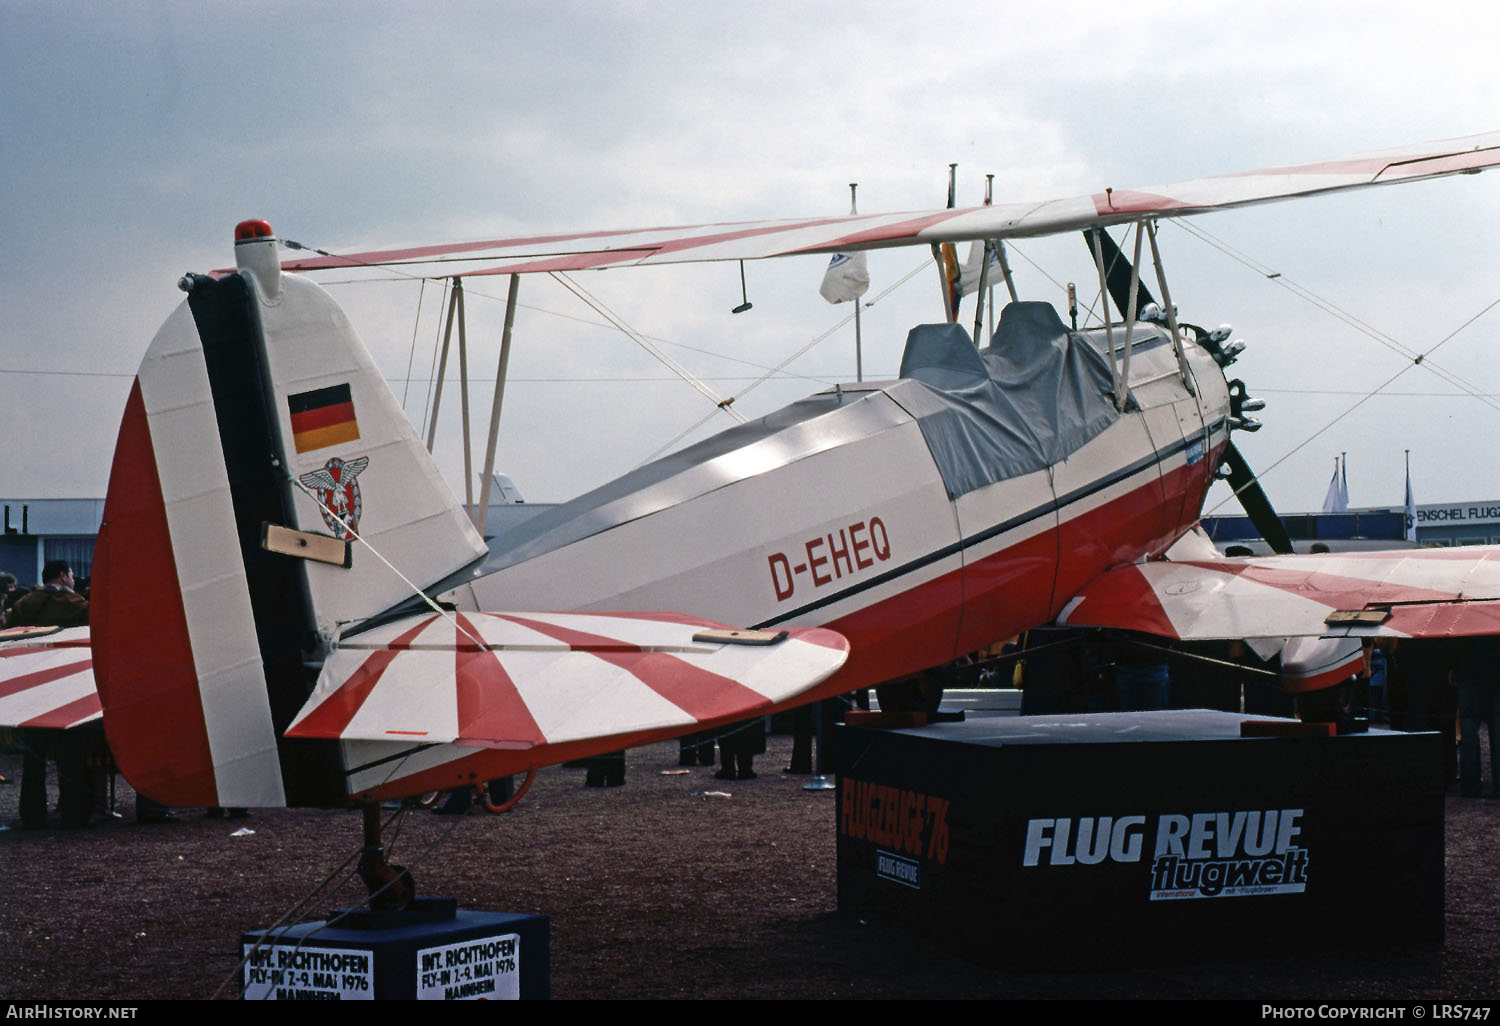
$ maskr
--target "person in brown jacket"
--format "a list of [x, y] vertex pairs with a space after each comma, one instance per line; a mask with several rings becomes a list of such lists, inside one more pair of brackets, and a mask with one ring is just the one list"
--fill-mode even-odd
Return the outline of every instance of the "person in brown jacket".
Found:
[[67, 628], [87, 625], [89, 621], [89, 601], [74, 591], [75, 578], [71, 567], [64, 561], [51, 561], [44, 565], [41, 587], [34, 589], [16, 601], [9, 610], [6, 626], [55, 626]]
[[[49, 756], [57, 761], [60, 793], [59, 813], [65, 827], [87, 826], [94, 804], [94, 789], [90, 785], [88, 765], [90, 750], [101, 738], [98, 731], [84, 727], [69, 731], [41, 728], [24, 728], [17, 732], [24, 749], [20, 810], [22, 823], [25, 828], [43, 828], [47, 824], [46, 765]], [[73, 590], [75, 580], [71, 567], [64, 561], [50, 561], [43, 567], [42, 584], [12, 604], [5, 625], [75, 627], [89, 623], [89, 602]]]

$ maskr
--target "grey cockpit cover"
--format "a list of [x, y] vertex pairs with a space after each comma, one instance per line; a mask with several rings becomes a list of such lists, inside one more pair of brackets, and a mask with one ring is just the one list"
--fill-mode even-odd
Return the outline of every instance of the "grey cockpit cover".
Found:
[[917, 326], [909, 333], [900, 371], [901, 379], [887, 393], [916, 418], [951, 499], [993, 482], [1036, 471], [1063, 460], [1119, 417], [1111, 398], [1112, 380], [1107, 357], [1081, 335], [1068, 330], [1049, 303], [1017, 301], [1005, 307], [990, 346], [977, 352], [964, 328], [951, 324]]

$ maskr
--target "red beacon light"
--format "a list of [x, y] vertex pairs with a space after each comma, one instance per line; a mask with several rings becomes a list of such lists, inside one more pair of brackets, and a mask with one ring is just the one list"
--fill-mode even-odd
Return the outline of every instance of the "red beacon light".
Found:
[[269, 223], [264, 220], [255, 219], [240, 222], [235, 229], [235, 250], [237, 271], [247, 272], [256, 280], [257, 290], [263, 302], [277, 302], [281, 292], [281, 272], [278, 254], [278, 242]]
[[273, 237], [274, 233], [268, 221], [259, 219], [253, 219], [240, 222], [235, 228], [235, 242], [240, 242]]

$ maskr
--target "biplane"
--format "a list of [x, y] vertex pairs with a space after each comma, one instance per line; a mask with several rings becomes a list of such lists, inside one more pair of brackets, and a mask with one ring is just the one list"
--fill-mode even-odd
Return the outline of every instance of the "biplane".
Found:
[[[1157, 254], [1156, 221], [1276, 200], [1478, 171], [1500, 163], [1500, 132], [1324, 162], [1048, 201], [901, 213], [511, 238], [284, 260], [268, 223], [248, 220], [236, 229], [234, 269], [182, 278], [186, 298], [150, 343], [125, 407], [96, 554], [91, 664], [74, 638], [21, 640], [0, 652], [6, 700], [48, 705], [43, 689], [92, 673], [112, 751], [132, 785], [162, 802], [186, 806], [344, 805], [449, 788], [701, 730], [865, 686], [914, 684], [928, 670], [1033, 626], [1056, 623], [1139, 631], [1182, 640], [1462, 636], [1500, 632], [1500, 551], [1487, 548], [1227, 559], [1192, 537], [1210, 485], [1226, 475], [1270, 538], [1277, 526], [1232, 435], [1253, 428], [1256, 404], [1227, 372], [1237, 353], [1226, 334], [1179, 321]], [[976, 340], [951, 318], [911, 330], [896, 381], [844, 383], [670, 454], [535, 517], [492, 547], [464, 513], [341, 310], [308, 275], [318, 269], [463, 260], [465, 277], [821, 254], [978, 240], [1002, 255], [1005, 239], [1082, 230], [1118, 312], [1079, 330], [1047, 303], [1011, 298], [990, 338]], [[1136, 255], [1128, 260], [1106, 229], [1133, 231]], [[1156, 292], [1144, 281], [1142, 245], [1150, 246]], [[1347, 675], [1347, 648], [1321, 670]]]

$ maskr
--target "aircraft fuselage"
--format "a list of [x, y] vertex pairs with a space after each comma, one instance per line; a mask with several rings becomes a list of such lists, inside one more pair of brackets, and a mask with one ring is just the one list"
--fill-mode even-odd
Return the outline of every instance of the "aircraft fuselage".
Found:
[[[628, 610], [688, 609], [715, 620], [749, 626], [829, 626], [850, 638], [850, 662], [821, 691], [826, 695], [917, 673], [1054, 618], [1078, 587], [1108, 567], [1161, 551], [1197, 519], [1227, 434], [1228, 399], [1223, 375], [1209, 354], [1189, 343], [1185, 359], [1198, 394], [1188, 391], [1166, 332], [1149, 330], [1135, 342], [1130, 368], [1132, 403], [1128, 410], [1061, 461], [963, 490], [935, 455], [913, 411], [931, 399], [907, 380], [835, 388], [653, 464], [534, 519], [516, 536], [500, 539], [486, 574], [443, 595], [461, 608]], [[1104, 332], [1085, 336], [1102, 353]]]

